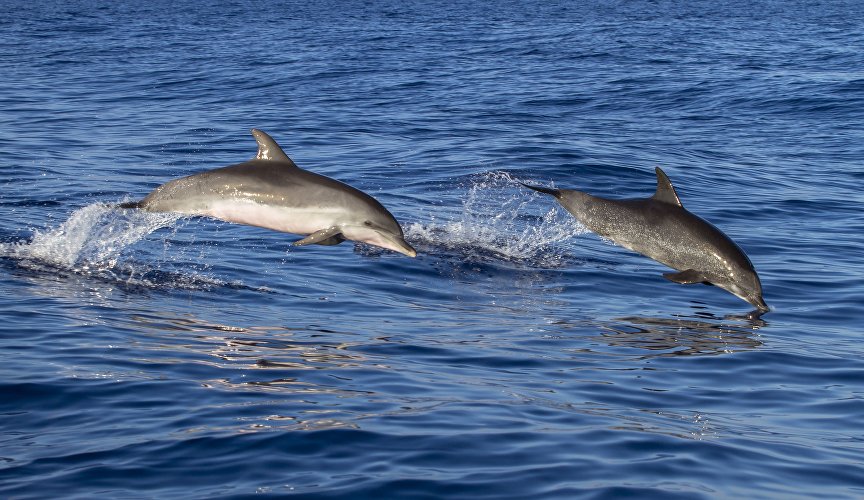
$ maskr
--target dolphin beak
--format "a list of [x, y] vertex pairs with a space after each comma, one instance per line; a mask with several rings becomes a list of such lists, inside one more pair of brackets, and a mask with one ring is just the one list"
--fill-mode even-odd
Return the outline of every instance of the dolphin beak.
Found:
[[766, 312], [771, 311], [769, 307], [765, 302], [761, 295], [747, 300], [750, 303], [758, 308], [762, 312]]
[[402, 238], [394, 236], [392, 242], [395, 244], [389, 249], [396, 251], [405, 255], [412, 258], [416, 257], [417, 253], [415, 249]]
[[400, 253], [412, 258], [417, 256], [417, 252], [411, 245], [407, 243], [401, 235], [380, 231], [375, 231], [377, 237], [365, 240], [368, 243]]

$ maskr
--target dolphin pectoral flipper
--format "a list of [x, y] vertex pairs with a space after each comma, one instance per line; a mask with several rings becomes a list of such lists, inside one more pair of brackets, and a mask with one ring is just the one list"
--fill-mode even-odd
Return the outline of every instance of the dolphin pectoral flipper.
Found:
[[317, 242], [316, 244], [324, 246], [328, 246], [337, 245], [347, 240], [341, 233], [335, 235], [331, 237]]
[[301, 246], [313, 244], [328, 245], [335, 245], [340, 243], [345, 240], [341, 233], [341, 229], [335, 226], [317, 231], [304, 238], [293, 243], [294, 246]]
[[675, 273], [664, 273], [663, 277], [673, 282], [684, 284], [689, 284], [702, 283], [711, 285], [710, 279], [702, 273], [693, 269], [687, 269], [687, 270]]

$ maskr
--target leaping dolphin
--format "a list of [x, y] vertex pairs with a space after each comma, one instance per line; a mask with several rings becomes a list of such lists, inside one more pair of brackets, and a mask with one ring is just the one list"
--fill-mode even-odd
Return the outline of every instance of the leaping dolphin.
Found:
[[393, 215], [371, 196], [341, 182], [300, 168], [289, 158], [272, 138], [262, 131], [253, 128], [252, 133], [258, 144], [258, 155], [250, 161], [204, 172], [170, 181], [156, 188], [141, 201], [121, 204], [120, 208], [139, 208], [154, 212], [176, 212], [185, 214], [207, 216], [222, 220], [308, 236], [295, 242], [297, 246], [311, 244], [334, 245], [346, 240], [358, 241], [415, 257], [417, 252], [404, 239], [403, 231]]
[[684, 209], [670, 180], [660, 168], [656, 168], [657, 186], [655, 194], [651, 198], [614, 200], [599, 198], [580, 191], [552, 189], [524, 184], [528, 188], [554, 196], [566, 210], [590, 230], [626, 248], [641, 254], [672, 268], [680, 272], [662, 274], [668, 280], [684, 284], [701, 283], [718, 286], [757, 307], [761, 313], [770, 310], [763, 300], [761, 282], [749, 258], [731, 239], [713, 225]]

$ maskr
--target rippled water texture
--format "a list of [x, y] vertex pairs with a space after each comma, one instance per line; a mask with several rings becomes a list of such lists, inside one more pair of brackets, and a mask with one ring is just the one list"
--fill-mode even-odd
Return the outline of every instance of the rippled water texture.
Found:
[[[864, 197], [864, 8], [845, 1], [373, 2], [187, 2], [1, 2], [0, 31], [0, 453], [0, 496], [7, 498], [226, 498], [296, 496], [302, 498], [861, 498], [864, 494], [864, 352], [862, 344]], [[172, 178], [244, 161], [255, 155], [252, 127], [268, 131], [300, 166], [351, 184], [375, 197], [393, 213], [419, 254], [416, 259], [362, 245], [292, 247], [293, 235], [211, 220], [117, 209]], [[744, 249], [760, 273], [771, 313], [753, 316], [747, 303], [716, 287], [678, 285], [661, 278], [667, 268], [590, 234], [550, 197], [525, 189], [520, 182], [583, 190], [609, 198], [646, 197], [655, 191], [654, 167], [663, 166], [688, 209], [718, 226]]]

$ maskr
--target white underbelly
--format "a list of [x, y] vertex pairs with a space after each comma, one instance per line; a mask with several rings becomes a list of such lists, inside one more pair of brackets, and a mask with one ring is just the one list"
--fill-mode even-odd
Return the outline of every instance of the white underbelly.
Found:
[[304, 235], [310, 234], [321, 229], [338, 225], [342, 211], [325, 207], [307, 208], [295, 208], [266, 205], [244, 200], [225, 200], [211, 203], [206, 209], [195, 212], [199, 215], [203, 215], [230, 222], [245, 224], [285, 232]]

